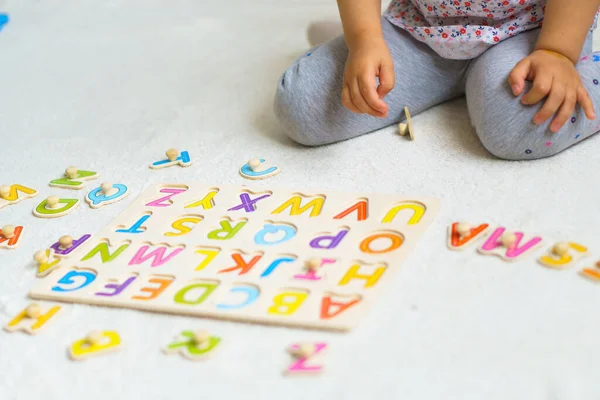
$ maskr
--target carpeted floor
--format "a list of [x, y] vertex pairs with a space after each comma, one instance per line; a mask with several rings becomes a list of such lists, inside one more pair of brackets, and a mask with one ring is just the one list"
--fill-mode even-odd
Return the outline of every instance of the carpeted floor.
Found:
[[[259, 185], [294, 186], [435, 196], [442, 199], [442, 212], [371, 313], [357, 329], [347, 334], [312, 332], [77, 305], [69, 306], [48, 330], [36, 337], [0, 331], [0, 399], [223, 399], [295, 399], [594, 400], [600, 397], [598, 374], [600, 286], [579, 277], [577, 271], [600, 258], [598, 153], [599, 137], [592, 138], [554, 158], [532, 162], [504, 162], [489, 157], [472, 132], [462, 99], [436, 108], [414, 118], [417, 140], [411, 143], [398, 136], [394, 127], [351, 141], [315, 149], [301, 148], [286, 139], [272, 116], [272, 99], [277, 79], [285, 67], [308, 47], [305, 30], [311, 21], [337, 18], [336, 2], [321, 0], [254, 1], [182, 0], [5, 0], [0, 6], [11, 18], [0, 34], [0, 183], [19, 183], [39, 189], [40, 197], [0, 210], [0, 224], [25, 224], [27, 234], [18, 250], [0, 250], [0, 325], [27, 305], [26, 294], [36, 277], [32, 254], [54, 242], [60, 235], [96, 233], [152, 182], [201, 181], [219, 184], [244, 184], [236, 169], [251, 156], [262, 156], [282, 167], [282, 174]], [[591, 258], [568, 271], [552, 271], [538, 265], [533, 257], [511, 264], [470, 251], [451, 253], [445, 246], [447, 224], [460, 219], [503, 225], [591, 246]], [[70, 165], [99, 171], [105, 180], [130, 184], [133, 196], [120, 203], [94, 211], [84, 205], [67, 217], [55, 220], [36, 219], [30, 211], [42, 198], [56, 191], [47, 185]], [[180, 329], [204, 327], [221, 334], [227, 344], [213, 361], [197, 364], [164, 355], [159, 351]], [[284, 348], [293, 340], [324, 339], [330, 343], [326, 374], [317, 379], [288, 379], [281, 374], [289, 360]], [[68, 361], [65, 346], [89, 331], [110, 328], [120, 331], [126, 347], [119, 353], [81, 363]], [[187, 148], [196, 162], [192, 168], [150, 171], [147, 166], [170, 147]]]

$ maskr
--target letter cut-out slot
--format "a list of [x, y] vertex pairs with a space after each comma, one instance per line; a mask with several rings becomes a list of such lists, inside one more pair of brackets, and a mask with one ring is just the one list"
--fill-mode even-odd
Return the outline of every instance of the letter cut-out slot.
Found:
[[151, 275], [146, 278], [138, 279], [138, 286], [131, 298], [134, 300], [149, 301], [157, 298], [162, 295], [165, 290], [171, 286], [175, 279], [173, 276], [161, 275]]
[[296, 236], [298, 230], [296, 226], [285, 222], [269, 221], [265, 221], [262, 227], [254, 236], [254, 243], [259, 246], [273, 246], [288, 242]]
[[193, 307], [202, 305], [209, 299], [221, 282], [217, 280], [194, 280], [187, 283], [175, 293], [173, 301], [178, 304]]
[[[81, 258], [81, 261], [88, 261], [88, 262], [97, 264], [99, 263], [103, 264], [112, 262], [123, 255], [130, 246], [132, 242], [130, 240], [118, 241], [112, 243], [107, 239], [100, 239], [100, 241], [88, 252]], [[122, 256], [126, 258], [126, 255]]]
[[294, 216], [305, 215], [311, 218], [319, 217], [323, 209], [326, 197], [327, 196], [321, 194], [317, 195], [307, 195], [300, 193], [293, 193], [290, 198], [283, 203], [271, 212], [271, 214], [286, 214], [292, 217]]
[[162, 244], [152, 245], [148, 243], [143, 243], [137, 250], [136, 252], [127, 265], [132, 266], [154, 267], [153, 268], [164, 266], [169, 263], [172, 265], [174, 261], [185, 249], [185, 245], [171, 246], [167, 244]]
[[260, 296], [260, 288], [256, 285], [248, 283], [235, 283], [224, 293], [222, 293], [216, 305], [217, 310], [234, 312], [241, 310], [256, 304]]
[[367, 220], [369, 216], [368, 205], [368, 198], [360, 198], [355, 201], [346, 205], [339, 213], [334, 216], [334, 219], [346, 219], [350, 220], [363, 221]]
[[272, 191], [258, 192], [254, 192], [247, 190], [243, 190], [239, 195], [239, 200], [238, 204], [228, 208], [228, 211], [238, 211], [247, 213], [251, 213], [257, 211], [261, 203], [260, 202], [267, 199], [272, 195]]
[[325, 320], [329, 320], [337, 318], [349, 317], [348, 314], [359, 312], [362, 299], [362, 296], [357, 294], [351, 295], [341, 295], [331, 292], [325, 292], [322, 298], [320, 312], [320, 319]]
[[157, 194], [156, 198], [150, 201], [145, 205], [148, 207], [156, 207], [161, 208], [173, 206], [176, 196], [180, 195], [188, 190], [188, 186], [182, 185], [171, 185], [168, 187], [164, 187], [159, 190], [159, 194]]
[[119, 296], [135, 282], [138, 277], [138, 274], [124, 274], [121, 276], [107, 279], [105, 283], [101, 286], [96, 288], [98, 289], [95, 294], [96, 296], [111, 297]]
[[264, 252], [259, 252], [247, 253], [241, 250], [233, 250], [230, 255], [231, 258], [230, 263], [232, 266], [219, 270], [217, 274], [223, 274], [228, 273], [238, 275], [245, 275], [251, 272], [251, 271], [261, 260], [263, 258]]
[[216, 206], [215, 198], [219, 191], [219, 188], [211, 188], [201, 199], [197, 200], [191, 202], [186, 204], [184, 208], [186, 209], [197, 208], [207, 211], [212, 209]]
[[197, 214], [189, 214], [178, 217], [171, 225], [171, 229], [163, 234], [165, 236], [170, 237], [179, 236], [183, 236], [188, 234], [205, 218], [201, 215]]
[[97, 276], [97, 272], [93, 270], [75, 268], [63, 274], [51, 288], [53, 292], [67, 293], [79, 291], [87, 287], [93, 283]]
[[404, 201], [398, 203], [391, 207], [381, 221], [385, 224], [392, 223], [397, 226], [418, 224], [425, 214], [427, 209], [426, 205], [418, 201]]
[[152, 217], [152, 211], [146, 211], [137, 218], [129, 223], [128, 225], [116, 225], [115, 232], [119, 233], [130, 234], [134, 234], [136, 235], [144, 233], [147, 229], [147, 224], [148, 220]]
[[244, 227], [247, 224], [248, 220], [247, 218], [243, 218], [235, 220], [228, 217], [222, 217], [219, 223], [219, 227], [208, 232], [207, 237], [208, 239], [215, 240], [224, 241], [233, 239]]
[[337, 285], [345, 290], [356, 290], [362, 293], [366, 289], [371, 290], [378, 285], [388, 269], [388, 265], [385, 263], [369, 263], [359, 260], [355, 260], [350, 263], [349, 267], [343, 268], [342, 271], [344, 271], [342, 276]]
[[361, 240], [359, 247], [361, 252], [368, 255], [380, 255], [396, 251], [400, 249], [404, 243], [405, 239], [404, 235], [398, 231], [377, 231], [370, 234]]
[[311, 292], [307, 289], [290, 287], [290, 288], [280, 288], [271, 301], [266, 313], [271, 316], [277, 316], [290, 317], [300, 310]]

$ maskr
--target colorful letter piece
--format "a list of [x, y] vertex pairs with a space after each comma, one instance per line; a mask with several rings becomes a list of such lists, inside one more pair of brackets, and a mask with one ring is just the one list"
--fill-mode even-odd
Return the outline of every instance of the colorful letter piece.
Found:
[[153, 163], [150, 166], [151, 169], [159, 169], [169, 167], [176, 165], [183, 167], [188, 167], [192, 165], [192, 162], [190, 157], [188, 151], [182, 151], [179, 155], [175, 154], [173, 155], [167, 152], [167, 158]]
[[0, 13], [0, 31], [2, 31], [2, 30], [7, 23], [8, 25], [8, 23], [10, 19], [8, 14]]
[[36, 190], [23, 186], [19, 184], [14, 184], [10, 186], [5, 185], [0, 187], [0, 209], [10, 205], [18, 203], [23, 200], [37, 196], [38, 192]]
[[598, 283], [600, 282], [600, 262], [597, 262], [594, 267], [590, 268], [589, 267], [582, 269], [579, 273], [581, 276], [591, 281]]
[[478, 226], [472, 227], [463, 223], [455, 222], [448, 227], [448, 240], [447, 245], [450, 250], [456, 250], [458, 251], [463, 250], [477, 242], [477, 240], [484, 238], [490, 225], [486, 223], [481, 224]]
[[96, 172], [73, 169], [75, 167], [69, 167], [66, 171], [64, 177], [57, 179], [51, 181], [49, 186], [53, 187], [78, 190], [83, 189], [86, 185], [86, 181], [91, 180], [97, 179], [100, 175]]
[[189, 330], [183, 331], [163, 350], [166, 354], [178, 354], [192, 361], [208, 360], [220, 347], [222, 341], [220, 337], [214, 336], [205, 331], [195, 332]]
[[506, 261], [516, 261], [530, 253], [539, 247], [543, 242], [543, 237], [527, 235], [521, 232], [514, 232], [515, 239], [515, 243], [509, 247], [507, 247], [503, 244], [501, 239], [506, 230], [504, 227], [497, 227], [490, 235], [478, 250], [481, 254], [488, 255], [494, 255], [499, 257]]
[[37, 253], [34, 258], [38, 263], [38, 269], [35, 275], [39, 278], [42, 278], [50, 274], [54, 270], [59, 268], [59, 263], [61, 262], [61, 258], [54, 256], [54, 249], [46, 249], [48, 250], [43, 250]]
[[308, 375], [321, 374], [324, 370], [324, 366], [319, 362], [321, 357], [323, 356], [328, 345], [324, 342], [317, 342], [315, 343], [299, 343], [291, 345], [288, 351], [295, 357], [295, 361], [289, 366], [288, 366], [284, 372], [287, 375]]
[[588, 248], [580, 244], [572, 242], [559, 242], [545, 255], [541, 256], [538, 260], [541, 264], [549, 268], [562, 269], [568, 268], [583, 258], [587, 256], [588, 252]]
[[89, 234], [85, 234], [80, 238], [73, 241], [71, 247], [65, 249], [61, 248], [60, 243], [58, 241], [51, 246], [53, 250], [56, 257], [66, 257], [74, 251], [80, 246], [88, 240], [92, 236]]
[[268, 166], [265, 159], [251, 159], [245, 164], [240, 168], [240, 175], [247, 179], [264, 179], [270, 177], [279, 173], [280, 169], [276, 166]]
[[17, 248], [20, 243], [22, 234], [24, 229], [23, 226], [14, 226], [11, 233], [8, 238], [1, 230], [0, 233], [0, 248], [14, 249]]
[[71, 358], [76, 361], [81, 361], [96, 356], [119, 350], [122, 346], [121, 338], [116, 331], [99, 331], [95, 332], [92, 332], [85, 338], [75, 341], [69, 348], [69, 354]]
[[33, 214], [37, 217], [42, 218], [56, 218], [64, 216], [70, 214], [81, 202], [77, 199], [61, 199], [49, 197], [43, 201], [33, 210]]
[[7, 332], [13, 332], [21, 330], [32, 335], [39, 333], [61, 308], [60, 306], [53, 306], [45, 310], [39, 305], [35, 303], [31, 304], [23, 310], [8, 323], [4, 328]]
[[103, 185], [90, 191], [86, 197], [86, 201], [91, 207], [96, 209], [101, 207], [107, 205], [123, 200], [129, 194], [129, 190], [127, 186], [123, 184], [113, 184], [110, 186], [105, 186]]

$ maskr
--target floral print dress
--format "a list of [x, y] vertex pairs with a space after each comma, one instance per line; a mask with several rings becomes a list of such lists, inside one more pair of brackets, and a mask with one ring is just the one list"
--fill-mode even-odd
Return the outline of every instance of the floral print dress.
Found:
[[[442, 57], [452, 59], [471, 59], [478, 56], [490, 47], [521, 32], [541, 27], [545, 8], [546, 0], [394, 0], [383, 15], [393, 24], [407, 31], [416, 39], [427, 44]], [[592, 30], [597, 26], [595, 20]]]

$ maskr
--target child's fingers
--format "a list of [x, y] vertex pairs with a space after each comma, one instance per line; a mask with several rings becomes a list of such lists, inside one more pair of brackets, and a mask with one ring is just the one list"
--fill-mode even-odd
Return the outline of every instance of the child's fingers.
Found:
[[377, 93], [382, 100], [394, 87], [395, 85], [395, 75], [393, 61], [391, 62], [382, 62], [379, 73], [379, 85], [377, 89]]
[[540, 111], [535, 115], [534, 119], [534, 123], [538, 125], [542, 124], [555, 114], [559, 109], [563, 103], [565, 99], [566, 90], [565, 86], [554, 84], [551, 92]]
[[360, 91], [363, 97], [371, 109], [375, 112], [376, 116], [381, 116], [387, 113], [387, 106], [385, 102], [379, 98], [376, 89], [376, 83], [373, 76], [369, 76], [369, 74], [364, 74], [358, 77], [358, 82]]
[[362, 111], [357, 107], [356, 107], [352, 101], [349, 88], [346, 84], [342, 90], [342, 103], [346, 108], [352, 112], [359, 114], [362, 114]]
[[378, 116], [378, 113], [367, 104], [360, 91], [360, 90], [357, 78], [351, 84], [350, 91], [352, 102], [364, 113], [374, 116]]
[[528, 76], [530, 71], [531, 65], [530, 61], [526, 58], [517, 63], [511, 72], [509, 76], [509, 82], [512, 91], [515, 96], [517, 96], [521, 94], [524, 88], [524, 83]]
[[564, 101], [556, 117], [553, 121], [549, 129], [554, 133], [558, 132], [565, 124], [572, 114], [576, 105], [577, 99], [577, 94], [573, 91], [567, 91], [565, 96]]
[[547, 96], [552, 88], [553, 80], [553, 76], [550, 74], [539, 74], [534, 80], [532, 89], [528, 92], [522, 97], [522, 103], [528, 105], [532, 105], [537, 103]]
[[588, 91], [584, 87], [580, 87], [577, 97], [578, 102], [583, 109], [588, 119], [593, 120], [596, 118], [594, 107], [593, 103], [590, 97]]

